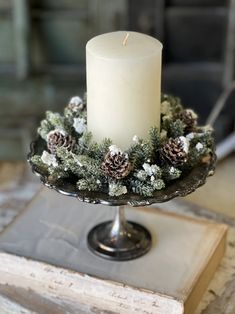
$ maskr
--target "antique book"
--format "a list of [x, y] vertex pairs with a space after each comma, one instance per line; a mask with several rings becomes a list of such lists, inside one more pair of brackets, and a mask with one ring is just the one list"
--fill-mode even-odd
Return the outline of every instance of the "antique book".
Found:
[[145, 255], [140, 258], [131, 261], [121, 262], [106, 260], [95, 255], [88, 249], [86, 241], [88, 232], [94, 225], [113, 218], [114, 210], [109, 206], [85, 204], [73, 198], [61, 195], [54, 191], [43, 188], [27, 207], [0, 235], [0, 292], [9, 298], [15, 300], [35, 312], [58, 313], [136, 313], [177, 314], [185, 313], [192, 314], [196, 308], [225, 252], [227, 227], [213, 222], [186, 217], [151, 207], [134, 208], [126, 207], [126, 215], [128, 220], [137, 222], [143, 225], [151, 232], [153, 241], [152, 249]]

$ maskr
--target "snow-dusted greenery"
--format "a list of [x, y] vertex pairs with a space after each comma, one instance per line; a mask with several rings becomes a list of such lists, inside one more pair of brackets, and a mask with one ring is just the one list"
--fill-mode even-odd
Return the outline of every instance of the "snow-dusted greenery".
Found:
[[[49, 179], [53, 181], [62, 180], [71, 180], [76, 183], [77, 190], [97, 191], [101, 191], [108, 194], [113, 197], [118, 197], [123, 194], [130, 193], [135, 193], [145, 196], [151, 196], [155, 191], [163, 189], [173, 180], [176, 180], [197, 165], [202, 162], [203, 157], [210, 155], [213, 151], [214, 145], [212, 134], [212, 129], [209, 127], [199, 127], [196, 123], [197, 115], [191, 110], [183, 108], [179, 99], [168, 95], [163, 95], [161, 105], [161, 131], [154, 127], [149, 130], [149, 139], [140, 139], [137, 135], [133, 135], [133, 143], [124, 153], [109, 139], [105, 139], [100, 143], [96, 143], [91, 136], [93, 135], [86, 130], [86, 100], [77, 96], [72, 98], [69, 104], [65, 107], [63, 115], [47, 111], [45, 119], [41, 121], [41, 124], [38, 130], [39, 135], [45, 140], [45, 149], [41, 155], [35, 155], [31, 158], [31, 162], [48, 174]], [[102, 168], [105, 158], [110, 150], [114, 154], [123, 154], [128, 160], [131, 166], [131, 169], [124, 178], [116, 179], [107, 175]], [[176, 165], [162, 156], [162, 149], [170, 138], [179, 138], [183, 145], [187, 154], [187, 160], [182, 164]], [[48, 134], [54, 130], [61, 132], [61, 134], [69, 134], [75, 139], [76, 143], [71, 151], [68, 147], [61, 146], [56, 147], [54, 156], [48, 149], [47, 144]], [[195, 120], [195, 124], [191, 130], [181, 117], [183, 112], [190, 113]]]

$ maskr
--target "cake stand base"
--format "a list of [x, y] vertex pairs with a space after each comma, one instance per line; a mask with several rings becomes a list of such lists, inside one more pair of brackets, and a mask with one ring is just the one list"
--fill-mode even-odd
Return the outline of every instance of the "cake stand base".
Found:
[[145, 254], [150, 250], [151, 246], [151, 236], [147, 229], [140, 225], [132, 222], [128, 222], [129, 230], [123, 237], [118, 238], [114, 237], [110, 237], [110, 232], [112, 227], [112, 223], [111, 221], [105, 222], [96, 226], [89, 232], [88, 237], [88, 245], [91, 251], [101, 257], [117, 261], [122, 261], [131, 260], [139, 257]]
[[119, 206], [121, 207], [117, 207], [116, 216], [114, 221], [110, 221], [104, 222], [96, 226], [89, 232], [87, 240], [88, 246], [92, 252], [104, 258], [119, 261], [131, 260], [139, 257], [147, 253], [151, 247], [151, 236], [148, 230], [142, 226], [136, 223], [132, 222], [127, 222], [125, 218], [124, 211], [124, 206]]

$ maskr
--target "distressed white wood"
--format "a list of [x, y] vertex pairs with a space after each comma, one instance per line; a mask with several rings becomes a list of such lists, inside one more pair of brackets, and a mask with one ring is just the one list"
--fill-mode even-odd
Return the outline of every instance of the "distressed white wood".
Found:
[[60, 299], [69, 302], [74, 303], [78, 300], [80, 302], [90, 304], [100, 310], [112, 311], [115, 313], [140, 313], [154, 313], [159, 314], [166, 313], [176, 314], [183, 313], [183, 305], [172, 298], [150, 292], [146, 290], [132, 288], [115, 282], [106, 281], [87, 275], [77, 273], [67, 270], [42, 263], [3, 253], [0, 253], [0, 284], [9, 284], [14, 282], [14, 285], [20, 288], [31, 289], [35, 292], [46, 295], [52, 298]]
[[26, 309], [20, 305], [16, 303], [13, 302], [7, 298], [0, 295], [0, 309], [2, 314], [11, 314], [15, 313], [26, 314], [34, 314], [35, 312], [30, 311]]

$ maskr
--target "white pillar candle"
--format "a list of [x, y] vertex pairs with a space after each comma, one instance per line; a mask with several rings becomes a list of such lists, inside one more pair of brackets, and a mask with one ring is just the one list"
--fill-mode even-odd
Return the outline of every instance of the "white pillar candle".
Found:
[[140, 33], [132, 32], [127, 33], [123, 31], [120, 31], [96, 36], [87, 43], [86, 50], [87, 74], [87, 100], [88, 130], [92, 132], [95, 140], [99, 142], [105, 138], [109, 138], [118, 146], [123, 149], [127, 149], [132, 143], [133, 136], [136, 135], [140, 138], [147, 138], [150, 127], [155, 126], [160, 127], [160, 104], [161, 82], [161, 62], [162, 44], [154, 38]]

